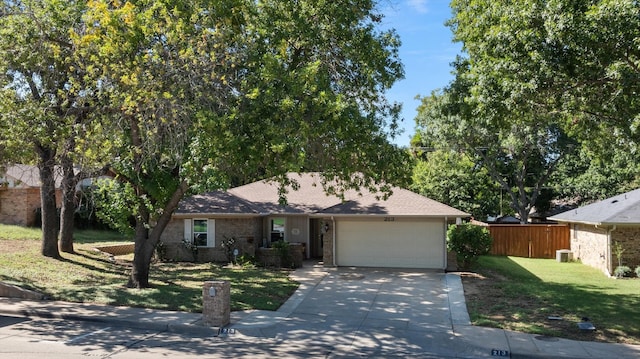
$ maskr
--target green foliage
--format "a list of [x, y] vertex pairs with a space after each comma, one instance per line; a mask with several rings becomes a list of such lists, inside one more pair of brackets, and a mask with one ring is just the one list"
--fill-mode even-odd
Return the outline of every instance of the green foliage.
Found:
[[622, 268], [623, 262], [623, 255], [626, 250], [623, 245], [619, 242], [615, 241], [612, 246], [613, 252], [616, 257], [618, 261], [618, 266]]
[[[617, 193], [638, 184], [637, 145], [640, 138], [640, 107], [637, 100], [640, 83], [640, 51], [637, 45], [640, 38], [636, 30], [640, 25], [640, 8], [634, 0], [575, 1], [571, 0], [530, 0], [523, 2], [489, 2], [482, 0], [454, 0], [451, 4], [454, 16], [449, 22], [455, 39], [463, 44], [464, 55], [455, 64], [456, 79], [444, 91], [439, 105], [440, 113], [450, 116], [445, 133], [454, 133], [453, 138], [461, 138], [473, 148], [486, 147], [486, 155], [479, 153], [487, 163], [496, 162], [494, 174], [519, 174], [500, 183], [504, 189], [513, 189], [511, 196], [531, 199], [527, 201], [513, 202], [511, 206], [522, 208], [520, 216], [526, 215], [527, 203], [536, 203], [536, 189], [547, 182], [560, 165], [558, 178], [551, 182], [565, 198], [581, 200], [606, 197], [604, 191]], [[429, 131], [444, 132], [438, 125], [428, 124]], [[576, 149], [581, 149], [582, 153], [573, 156]]]
[[617, 266], [614, 271], [614, 276], [617, 278], [622, 278], [628, 276], [631, 272], [632, 274], [632, 270], [630, 267], [626, 266]]
[[94, 202], [96, 207], [96, 214], [99, 219], [114, 229], [126, 235], [133, 235], [132, 220], [135, 214], [135, 193], [132, 187], [126, 183], [122, 183], [114, 180], [100, 180], [95, 183], [93, 195]]
[[464, 224], [460, 225], [450, 225], [447, 232], [447, 249], [456, 253], [459, 266], [463, 269], [468, 269], [477, 262], [479, 256], [489, 253], [493, 241], [487, 228], [470, 224]]
[[183, 239], [181, 242], [181, 246], [185, 249], [191, 254], [193, 263], [194, 262], [198, 262], [198, 257], [199, 247], [190, 239]]
[[236, 245], [236, 240], [234, 237], [230, 237], [224, 236], [224, 237], [221, 244], [222, 247], [225, 251], [226, 256], [229, 263], [234, 263], [234, 259], [233, 250], [237, 248]]
[[635, 271], [634, 271], [637, 277], [640, 278], [640, 266], [639, 266], [635, 268]]
[[277, 254], [280, 259], [280, 267], [292, 267], [294, 264], [291, 255], [291, 251], [290, 244], [283, 240], [282, 240], [272, 243], [272, 247], [276, 250]]
[[436, 150], [423, 154], [414, 167], [412, 190], [433, 199], [469, 213], [478, 220], [485, 220], [487, 215], [500, 213], [500, 189], [488, 174], [486, 169], [478, 166], [471, 160], [467, 154], [444, 150]]

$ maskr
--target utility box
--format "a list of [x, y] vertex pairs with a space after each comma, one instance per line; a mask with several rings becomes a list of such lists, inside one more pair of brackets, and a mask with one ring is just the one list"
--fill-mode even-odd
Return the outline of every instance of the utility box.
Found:
[[220, 327], [227, 326], [230, 322], [230, 283], [227, 281], [205, 281], [203, 287], [203, 307], [202, 311], [203, 317], [203, 324], [207, 326]]
[[557, 262], [569, 262], [573, 260], [573, 254], [570, 250], [566, 249], [561, 249], [563, 250], [557, 250], [556, 253], [556, 258]]

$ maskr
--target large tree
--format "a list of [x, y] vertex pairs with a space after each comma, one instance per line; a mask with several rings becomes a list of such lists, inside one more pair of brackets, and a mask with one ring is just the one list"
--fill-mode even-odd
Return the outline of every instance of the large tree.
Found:
[[317, 2], [247, 1], [229, 0], [225, 1], [140, 1], [121, 3], [106, 1], [91, 2], [84, 18], [88, 28], [76, 41], [87, 46], [89, 57], [97, 59], [93, 74], [113, 123], [113, 139], [104, 147], [113, 150], [112, 168], [123, 183], [123, 193], [134, 193], [135, 255], [129, 286], [144, 287], [149, 286], [149, 265], [154, 248], [180, 199], [189, 191], [224, 188], [232, 181], [258, 176], [276, 177], [286, 184], [285, 172], [321, 169], [331, 179], [341, 179], [340, 186], [326, 189], [335, 192], [351, 187], [385, 188], [401, 175], [407, 155], [387, 142], [385, 126], [395, 129], [398, 108], [386, 102], [382, 94], [403, 74], [397, 55], [398, 40], [393, 32], [379, 32], [374, 25], [381, 20], [370, 1]]
[[461, 152], [449, 149], [434, 149], [427, 151], [416, 151], [420, 154], [414, 167], [412, 178], [412, 189], [421, 194], [469, 213], [476, 219], [482, 221], [486, 220], [488, 215], [494, 215], [501, 212], [500, 189], [488, 173], [486, 169], [476, 163], [469, 153]]
[[524, 116], [538, 121], [542, 117], [551, 119], [556, 130], [578, 140], [596, 163], [611, 158], [611, 144], [623, 142], [622, 151], [637, 147], [639, 136], [639, 108], [637, 99], [640, 83], [640, 48], [636, 45], [640, 39], [640, 8], [634, 0], [529, 0], [515, 3], [480, 0], [454, 0], [451, 4], [454, 14], [449, 23], [457, 40], [463, 43], [466, 64], [464, 72], [457, 71], [456, 81], [462, 80], [469, 86], [463, 101], [473, 106], [472, 115], [495, 121], [501, 118], [512, 120], [514, 116]]
[[[12, 149], [13, 155], [5, 161], [36, 162], [40, 171], [43, 239], [42, 254], [51, 257], [60, 257], [58, 246], [58, 227], [62, 232], [61, 250], [73, 253], [73, 240], [72, 236], [76, 174], [73, 170], [72, 156], [76, 151], [74, 138], [82, 133], [91, 109], [91, 90], [83, 81], [82, 65], [70, 38], [70, 29], [82, 30], [81, 18], [86, 2], [49, 0], [45, 1], [22, 0], [18, 1], [2, 1], [0, 11], [0, 114], [3, 130], [1, 141], [3, 147]], [[60, 158], [64, 159], [62, 167], [64, 171], [63, 189], [62, 224], [58, 225], [56, 210], [56, 189], [55, 178]], [[32, 151], [24, 151], [29, 146]]]

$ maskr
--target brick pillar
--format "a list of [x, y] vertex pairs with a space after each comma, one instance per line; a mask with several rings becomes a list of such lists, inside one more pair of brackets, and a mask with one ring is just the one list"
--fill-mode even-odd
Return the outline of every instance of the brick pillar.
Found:
[[204, 325], [209, 326], [222, 327], [230, 323], [230, 283], [227, 281], [206, 281], [203, 286], [203, 321]]
[[333, 267], [333, 242], [334, 230], [333, 226], [334, 222], [329, 219], [325, 218], [322, 223], [328, 224], [327, 231], [323, 235], [323, 262], [325, 267]]

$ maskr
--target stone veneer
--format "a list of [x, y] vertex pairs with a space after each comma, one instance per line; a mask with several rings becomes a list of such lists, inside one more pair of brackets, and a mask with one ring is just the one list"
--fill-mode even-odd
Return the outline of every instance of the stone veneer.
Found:
[[[607, 249], [608, 237], [608, 232], [613, 227], [605, 228], [582, 224], [573, 224], [571, 230], [571, 250], [575, 259], [579, 260], [583, 263], [601, 270], [611, 275], [618, 264], [618, 259], [615, 254], [614, 249], [615, 243], [620, 243], [625, 250], [622, 256], [622, 264], [628, 266], [633, 270], [640, 265], [640, 226], [618, 226], [610, 232], [611, 236], [611, 247], [610, 252]], [[608, 261], [609, 252], [610, 254], [610, 264]]]
[[[246, 254], [255, 257], [255, 249], [262, 235], [262, 222], [261, 218], [215, 218], [215, 247], [199, 247], [197, 261], [202, 262], [227, 262], [226, 250], [221, 246], [223, 239], [233, 237], [236, 239], [235, 247], [239, 250], [239, 255]], [[183, 245], [184, 229], [184, 218], [174, 219], [166, 227], [161, 237], [161, 241], [165, 245], [167, 258], [180, 261], [188, 261], [193, 260], [192, 253]]]

